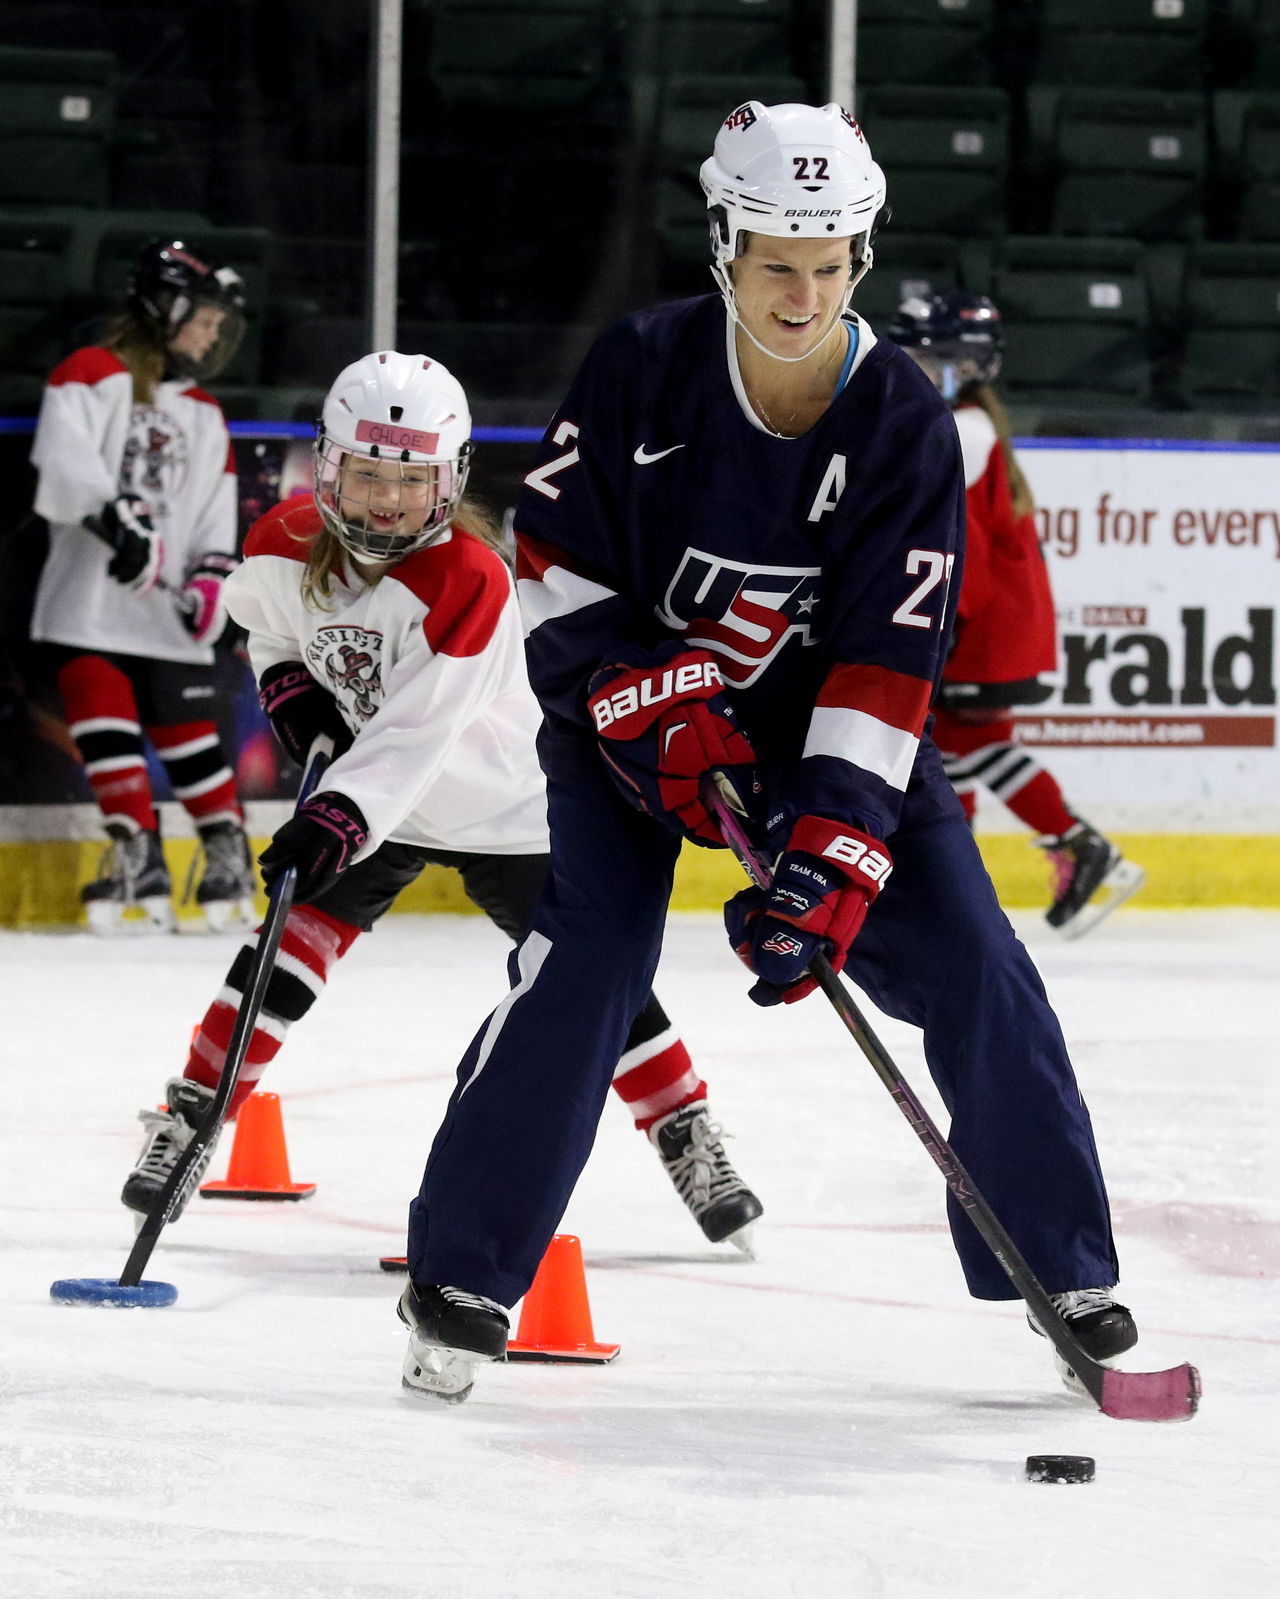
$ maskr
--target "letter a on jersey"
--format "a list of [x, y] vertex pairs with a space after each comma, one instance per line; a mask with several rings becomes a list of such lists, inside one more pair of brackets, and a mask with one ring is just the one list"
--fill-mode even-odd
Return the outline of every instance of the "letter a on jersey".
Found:
[[803, 646], [817, 643], [816, 616], [820, 593], [820, 567], [751, 567], [688, 547], [656, 614], [664, 624], [683, 634], [690, 645], [701, 646], [716, 654], [726, 685], [743, 689], [756, 681], [792, 635], [798, 635]]
[[807, 518], [810, 523], [818, 522], [822, 515], [835, 510], [845, 489], [847, 466], [846, 456], [833, 453]]

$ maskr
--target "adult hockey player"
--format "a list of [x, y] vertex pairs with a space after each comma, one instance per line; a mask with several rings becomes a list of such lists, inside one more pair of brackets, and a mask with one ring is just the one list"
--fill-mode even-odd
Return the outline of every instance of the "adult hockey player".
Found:
[[[865, 270], [885, 184], [856, 123], [842, 108], [746, 103], [729, 115], [703, 168], [719, 293], [633, 314], [602, 335], [551, 423], [517, 509], [518, 573], [531, 679], [546, 714], [539, 748], [547, 778], [553, 868], [530, 933], [513, 958], [513, 990], [472, 1042], [410, 1216], [406, 1386], [449, 1399], [465, 1396], [480, 1361], [504, 1354], [508, 1308], [525, 1292], [588, 1154], [616, 1055], [655, 968], [680, 840], [721, 842], [697, 795], [701, 773], [727, 770], [776, 864], [772, 893], [745, 890], [725, 908], [732, 945], [754, 973], [753, 999], [769, 1006], [808, 994], [810, 954], [821, 947], [888, 1013], [921, 1026], [930, 1069], [951, 1115], [954, 1146], [1091, 1355], [1107, 1360], [1136, 1342], [1133, 1317], [1111, 1297], [1117, 1273], [1107, 1202], [1087, 1113], [1038, 974], [1004, 917], [924, 723], [949, 644], [965, 490], [957, 435], [947, 407], [911, 360], [846, 309]], [[1010, 1283], [965, 1217], [952, 1208], [952, 1233], [972, 1294], [1012, 1298]]]
[[[245, 629], [264, 708], [284, 748], [302, 764], [317, 733], [331, 735], [337, 752], [320, 792], [283, 826], [261, 859], [269, 881], [293, 864], [299, 869], [295, 898], [229, 1113], [252, 1092], [289, 1031], [317, 999], [334, 964], [431, 862], [458, 870], [467, 896], [513, 940], [524, 934], [548, 868], [545, 789], [534, 746], [540, 711], [528, 685], [513, 583], [489, 517], [465, 492], [472, 449], [468, 403], [460, 385], [443, 366], [422, 356], [376, 351], [343, 370], [327, 396], [316, 446], [313, 500], [288, 500], [255, 523], [225, 597], [232, 615]], [[762, 1209], [729, 1162], [707, 1107], [707, 1089], [656, 998], [642, 994], [614, 1063], [612, 1082], [709, 1241], [748, 1245], [747, 1231]], [[220, 1078], [254, 948], [252, 939], [239, 953], [192, 1041], [184, 1076], [167, 1083], [165, 1109], [141, 1111], [147, 1138], [121, 1195], [126, 1205], [146, 1213], [198, 1125]]]
[[149, 243], [136, 261], [125, 310], [108, 325], [101, 343], [76, 350], [53, 371], [44, 394], [31, 455], [39, 476], [34, 509], [50, 523], [50, 546], [35, 602], [30, 636], [48, 644], [68, 722], [110, 842], [101, 877], [81, 890], [91, 928], [113, 932], [128, 906], [139, 905], [157, 931], [174, 928], [171, 888], [145, 759], [144, 730], [197, 830], [205, 861], [195, 895], [211, 927], [222, 928], [250, 913], [254, 876], [233, 777], [213, 719], [213, 647], [225, 625], [222, 586], [236, 563], [236, 477], [221, 407], [199, 384], [220, 372], [240, 341], [245, 301], [240, 277], [178, 241]]
[[954, 289], [908, 297], [887, 330], [888, 337], [911, 355], [953, 409], [964, 463], [967, 523], [964, 575], [958, 601], [954, 644], [943, 671], [932, 735], [968, 818], [975, 817], [977, 788], [984, 787], [1038, 835], [1053, 869], [1053, 898], [1045, 920], [1067, 937], [1079, 937], [1140, 888], [1146, 875], [1109, 840], [1069, 808], [1057, 780], [1015, 736], [1013, 707], [1041, 697], [1038, 676], [1056, 667], [1055, 615], [1047, 568], [1040, 548], [1032, 495], [1012, 449], [1007, 415], [993, 385], [1001, 369], [1004, 340], [999, 312], [990, 299]]

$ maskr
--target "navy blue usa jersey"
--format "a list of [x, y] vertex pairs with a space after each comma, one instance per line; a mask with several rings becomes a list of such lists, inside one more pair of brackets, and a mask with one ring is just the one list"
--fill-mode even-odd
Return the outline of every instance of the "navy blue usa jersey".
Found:
[[798, 438], [776, 437], [753, 424], [735, 390], [726, 343], [726, 312], [718, 296], [710, 295], [633, 314], [607, 330], [590, 352], [545, 436], [516, 508], [518, 582], [531, 680], [550, 723], [590, 729], [585, 685], [602, 658], [620, 645], [677, 636], [713, 652], [766, 774], [768, 791], [786, 813], [830, 815], [884, 839], [893, 831], [946, 654], [963, 542], [964, 486], [958, 437], [949, 410], [909, 357], [856, 322], [862, 357], [818, 424]]

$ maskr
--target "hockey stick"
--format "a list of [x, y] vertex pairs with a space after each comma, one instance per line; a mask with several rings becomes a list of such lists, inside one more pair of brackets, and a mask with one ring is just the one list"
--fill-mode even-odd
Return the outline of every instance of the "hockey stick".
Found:
[[[950, 1192], [977, 1229], [1015, 1289], [1034, 1314], [1038, 1324], [1103, 1413], [1113, 1418], [1158, 1421], [1190, 1419], [1197, 1409], [1201, 1388], [1198, 1370], [1186, 1363], [1165, 1371], [1133, 1373], [1110, 1369], [1093, 1360], [1082, 1348], [1012, 1240], [858, 1008], [848, 988], [823, 953], [817, 953], [808, 969], [942, 1173]], [[720, 826], [724, 838], [755, 886], [767, 891], [772, 874], [716, 785], [715, 777], [703, 781], [702, 800]]]
[[[270, 891], [267, 915], [263, 921], [218, 1084], [202, 1119], [165, 1182], [140, 1227], [119, 1279], [77, 1278], [56, 1280], [51, 1286], [51, 1297], [60, 1304], [122, 1307], [161, 1307], [174, 1303], [178, 1291], [172, 1284], [141, 1279], [162, 1229], [171, 1220], [195, 1168], [217, 1138], [237, 1082], [274, 967], [296, 884], [296, 869], [290, 867], [276, 882]], [[333, 755], [332, 739], [322, 735], [312, 743], [297, 802], [298, 807], [314, 792]]]
[[[199, 607], [199, 601], [194, 595], [174, 586], [162, 577], [157, 576], [153, 586], [168, 594], [181, 616], [187, 618], [194, 616]], [[100, 518], [88, 514], [82, 520], [82, 526], [114, 550], [115, 546]]]
[[[191, 1172], [219, 1134], [228, 1105], [237, 1083], [274, 966], [296, 885], [296, 868], [290, 867], [277, 881], [270, 892], [268, 910], [261, 928], [217, 1088], [197, 1130], [181, 1154], [141, 1227], [118, 1283], [125, 1288], [137, 1286], [161, 1231], [171, 1218]], [[323, 735], [313, 743], [297, 799], [299, 806], [313, 793], [332, 755], [332, 740]]]

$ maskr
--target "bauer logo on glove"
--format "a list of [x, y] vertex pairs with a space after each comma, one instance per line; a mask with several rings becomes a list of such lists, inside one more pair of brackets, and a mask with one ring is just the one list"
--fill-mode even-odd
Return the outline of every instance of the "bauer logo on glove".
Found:
[[629, 803], [678, 834], [706, 847], [723, 847], [721, 831], [701, 799], [700, 780], [717, 769], [738, 798], [737, 807], [756, 790], [755, 753], [726, 694], [719, 666], [710, 654], [671, 638], [652, 651], [637, 647], [619, 652], [601, 665], [589, 684], [587, 707], [600, 738], [601, 752], [616, 784]]
[[886, 847], [870, 836], [822, 817], [802, 816], [792, 829], [767, 891], [752, 887], [734, 896], [725, 907], [726, 927], [736, 953], [758, 979], [748, 996], [762, 1006], [793, 1002], [810, 994], [816, 985], [807, 970], [816, 952], [826, 953], [835, 972], [841, 970], [868, 911], [893, 869]]
[[710, 694], [724, 686], [720, 671], [714, 660], [692, 660], [673, 670], [635, 674], [625, 687], [606, 697], [596, 697], [589, 702], [597, 731], [602, 734], [617, 722], [629, 722], [629, 729], [618, 736], [631, 738], [647, 723], [643, 714], [652, 707], [654, 716], [658, 715], [657, 708], [673, 698], [686, 699], [704, 690]]

